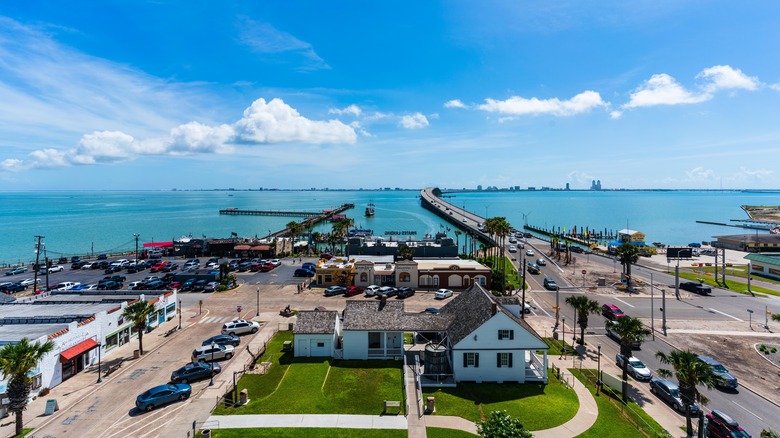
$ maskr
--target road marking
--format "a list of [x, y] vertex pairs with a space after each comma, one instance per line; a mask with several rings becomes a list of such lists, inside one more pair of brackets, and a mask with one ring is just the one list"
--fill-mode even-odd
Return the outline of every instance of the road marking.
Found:
[[614, 298], [615, 300], [620, 301], [620, 302], [625, 304], [632, 308], [636, 307], [635, 306], [630, 304], [627, 302], [618, 298]]
[[741, 405], [733, 401], [731, 402], [733, 403], [746, 411], [760, 420], [763, 421], [763, 419], [748, 409]]
[[723, 312], [717, 310], [712, 308], [707, 309], [713, 312], [718, 313], [733, 319], [737, 321], [743, 322], [745, 321], [736, 317]]

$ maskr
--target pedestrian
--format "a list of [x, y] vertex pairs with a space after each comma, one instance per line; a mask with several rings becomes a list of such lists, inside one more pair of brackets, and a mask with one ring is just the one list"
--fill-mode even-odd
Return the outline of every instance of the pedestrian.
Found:
[[299, 262], [302, 263], [302, 257], [299, 257]]

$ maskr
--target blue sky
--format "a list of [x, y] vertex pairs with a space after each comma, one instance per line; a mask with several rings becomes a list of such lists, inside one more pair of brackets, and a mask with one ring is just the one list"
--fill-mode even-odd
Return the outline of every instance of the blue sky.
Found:
[[779, 2], [612, 1], [280, 2], [212, 1], [106, 1], [96, 2], [33, 1], [4, 3], [0, 11], [0, 190], [57, 189], [346, 188], [519, 186], [588, 188], [592, 179], [600, 179], [604, 188], [780, 189], [780, 122]]

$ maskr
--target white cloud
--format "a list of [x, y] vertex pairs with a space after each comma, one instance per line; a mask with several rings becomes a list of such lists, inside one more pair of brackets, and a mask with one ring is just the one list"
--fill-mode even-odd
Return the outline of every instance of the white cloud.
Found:
[[[209, 153], [224, 154], [233, 151], [237, 145], [248, 146], [277, 143], [306, 143], [311, 144], [334, 143], [355, 143], [357, 136], [356, 130], [359, 126], [348, 126], [337, 120], [317, 121], [303, 117], [296, 110], [277, 98], [268, 102], [260, 98], [244, 111], [243, 117], [232, 125], [224, 124], [211, 126], [198, 122], [191, 122], [174, 127], [166, 137], [157, 137], [140, 141], [125, 133], [117, 131], [102, 131], [84, 135], [75, 149], [57, 149], [49, 148], [32, 151], [26, 160], [8, 159], [0, 162], [0, 168], [9, 171], [19, 171], [34, 168], [45, 168], [107, 163], [129, 160], [144, 155], [184, 155], [198, 153]], [[360, 129], [361, 134], [370, 135], [365, 130]]]
[[776, 91], [780, 91], [780, 83], [776, 83], [774, 84], [770, 84], [769, 87], [774, 90]]
[[548, 99], [526, 98], [515, 96], [503, 101], [491, 99], [486, 99], [484, 104], [478, 106], [479, 109], [490, 112], [497, 112], [502, 114], [519, 115], [529, 115], [549, 114], [557, 116], [569, 116], [590, 111], [595, 108], [608, 106], [608, 104], [602, 100], [600, 94], [594, 91], [585, 91], [568, 100], [561, 100], [557, 98]]
[[615, 110], [608, 113], [610, 114], [610, 118], [615, 119], [619, 119], [621, 118], [623, 114], [622, 111]]
[[421, 113], [418, 112], [411, 115], [405, 115], [401, 117], [400, 122], [401, 126], [407, 129], [418, 129], [423, 128], [429, 126], [428, 119]]
[[464, 109], [468, 108], [468, 106], [458, 99], [454, 99], [444, 103], [444, 107], [447, 108], [460, 108]]
[[686, 172], [687, 176], [689, 180], [700, 181], [709, 181], [714, 179], [715, 175], [714, 171], [710, 169], [706, 169], [700, 166], [692, 169]]
[[684, 87], [671, 76], [665, 73], [652, 75], [649, 80], [630, 94], [630, 100], [620, 108], [633, 108], [662, 105], [696, 104], [710, 100], [714, 97], [714, 93], [720, 90], [733, 89], [741, 89], [751, 91], [757, 90], [760, 84], [757, 78], [745, 75], [741, 70], [725, 65], [718, 65], [703, 70], [695, 78], [702, 80], [698, 90], [692, 92]]
[[697, 78], [702, 78], [711, 82], [706, 87], [707, 92], [713, 92], [722, 89], [743, 89], [753, 91], [757, 89], [760, 83], [757, 78], [745, 75], [741, 70], [733, 68], [727, 65], [719, 65], [705, 69], [697, 75]]
[[358, 118], [362, 114], [362, 110], [355, 104], [352, 104], [342, 109], [332, 108], [328, 110], [328, 114], [345, 115], [352, 115]]
[[249, 19], [245, 19], [240, 27], [240, 41], [256, 52], [267, 55], [291, 55], [303, 58], [304, 63], [296, 68], [302, 70], [313, 70], [330, 69], [330, 67], [315, 51], [310, 43], [303, 41], [288, 33], [275, 28], [274, 26], [268, 23], [259, 23]]
[[744, 167], [740, 167], [740, 170], [733, 175], [733, 179], [737, 181], [761, 181], [771, 179], [775, 173], [772, 171], [767, 169], [763, 169], [751, 170]]

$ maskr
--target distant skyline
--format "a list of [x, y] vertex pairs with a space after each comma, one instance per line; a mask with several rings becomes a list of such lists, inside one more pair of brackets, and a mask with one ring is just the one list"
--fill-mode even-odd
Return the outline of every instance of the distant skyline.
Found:
[[586, 190], [598, 179], [604, 189], [780, 189], [780, 124], [776, 121], [780, 104], [779, 3], [765, 0], [743, 4], [725, 1], [543, 2], [518, 1], [362, 2], [132, 2], [109, 0], [102, 2], [10, 2], [0, 10], [0, 190], [148, 190], [234, 188], [409, 188], [544, 187]]

